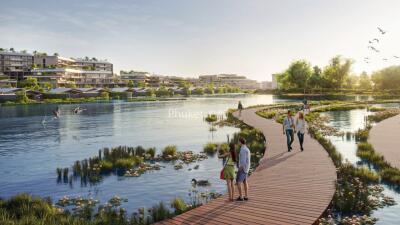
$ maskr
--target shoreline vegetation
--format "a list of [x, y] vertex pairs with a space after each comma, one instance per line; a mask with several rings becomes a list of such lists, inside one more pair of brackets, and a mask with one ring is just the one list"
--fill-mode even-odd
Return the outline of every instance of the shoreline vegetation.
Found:
[[[92, 198], [76, 197], [65, 196], [54, 203], [50, 198], [43, 198], [23, 193], [14, 196], [6, 200], [0, 199], [0, 222], [12, 225], [32, 224], [65, 225], [69, 224], [82, 225], [103, 225], [107, 224], [122, 225], [139, 225], [150, 224], [170, 218], [202, 205], [222, 195], [214, 192], [200, 192], [196, 189], [196, 185], [200, 186], [201, 181], [192, 182], [193, 187], [188, 194], [190, 199], [187, 203], [181, 198], [177, 197], [171, 200], [169, 205], [161, 201], [148, 209], [141, 208], [129, 216], [126, 210], [121, 207], [122, 202], [128, 201], [116, 195], [104, 204], [100, 204], [98, 200]], [[160, 154], [156, 155], [156, 148], [151, 148], [119, 146], [111, 149], [107, 148], [99, 150], [98, 155], [81, 161], [76, 161], [71, 168], [57, 168], [57, 181], [67, 184], [80, 177], [82, 185], [88, 182], [96, 183], [101, 181], [101, 176], [114, 173], [124, 176], [128, 173], [135, 173], [139, 176], [147, 170], [158, 169], [157, 162], [182, 162], [173, 166], [205, 160], [207, 155], [214, 156], [219, 151], [226, 151], [228, 143], [208, 143], [204, 145], [203, 153], [195, 154], [189, 151], [179, 152], [174, 145], [166, 146]], [[239, 137], [244, 137], [248, 142], [252, 151], [251, 171], [257, 167], [259, 159], [263, 156], [265, 145], [263, 134], [259, 131], [243, 123], [231, 114], [236, 110], [230, 109], [226, 114], [226, 119], [210, 115], [210, 122], [217, 122], [219, 126], [233, 126], [241, 129], [229, 140], [238, 143]], [[197, 164], [194, 169], [198, 168]]]
[[[336, 149], [336, 147], [325, 136], [334, 135], [337, 131], [326, 125], [321, 125], [327, 121], [320, 115], [320, 112], [333, 111], [341, 111], [364, 108], [368, 108], [372, 112], [376, 113], [369, 118], [370, 121], [378, 122], [397, 114], [386, 110], [374, 107], [369, 107], [369, 104], [357, 102], [341, 102], [335, 101], [328, 105], [326, 100], [325, 102], [317, 103], [313, 102], [315, 109], [305, 117], [309, 125], [308, 130], [310, 136], [318, 141], [328, 153], [337, 169], [337, 175], [336, 190], [331, 203], [324, 216], [318, 222], [323, 225], [336, 224], [375, 224], [378, 219], [370, 217], [373, 210], [397, 204], [392, 198], [388, 197], [383, 194], [383, 187], [379, 185], [380, 177], [384, 180], [381, 174], [370, 170], [365, 166], [356, 167], [346, 161], [344, 163], [342, 155]], [[289, 108], [295, 112], [299, 110], [298, 104], [291, 104], [289, 105], [283, 105], [279, 108], [273, 106], [270, 108], [267, 107], [257, 112], [257, 114], [267, 119], [273, 119], [281, 123], [285, 113]], [[388, 172], [386, 173], [388, 177], [395, 177], [399, 178], [400, 172], [393, 172], [393, 168], [385, 167]], [[365, 132], [356, 132], [356, 139], [365, 139]], [[381, 103], [386, 101], [373, 101], [373, 103]], [[376, 158], [383, 160], [381, 156]]]

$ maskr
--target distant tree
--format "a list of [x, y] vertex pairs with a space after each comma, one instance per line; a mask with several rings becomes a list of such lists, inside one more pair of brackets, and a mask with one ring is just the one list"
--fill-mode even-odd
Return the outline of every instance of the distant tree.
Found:
[[12, 52], [15, 52], [14, 48], [12, 46], [9, 50]]
[[356, 88], [359, 81], [359, 77], [355, 75], [351, 75], [346, 77], [344, 82], [343, 87], [348, 89], [352, 89]]
[[52, 88], [52, 87], [51, 83], [47, 82], [46, 82], [42, 84], [42, 87], [46, 90], [51, 90]]
[[129, 80], [127, 86], [131, 88], [135, 87], [134, 86], [134, 82], [131, 80]]
[[76, 88], [77, 87], [76, 84], [72, 83], [69, 83], [64, 86], [67, 88]]
[[16, 98], [17, 102], [22, 103], [26, 103], [30, 100], [29, 99], [26, 94], [26, 91], [25, 90], [21, 90], [21, 91], [16, 92]]
[[322, 71], [318, 66], [314, 66], [313, 69], [313, 71], [309, 79], [308, 80], [308, 84], [307, 84], [309, 88], [311, 88], [315, 89], [323, 87], [323, 81], [324, 83], [322, 76]]
[[54, 56], [58, 56], [60, 55], [56, 52], [52, 55]]
[[372, 85], [371, 80], [367, 73], [365, 71], [360, 75], [359, 80], [358, 88], [366, 90], [368, 90], [372, 88]]
[[100, 97], [103, 99], [108, 100], [110, 98], [109, 93], [108, 91], [103, 91], [100, 93]]
[[27, 79], [20, 81], [17, 83], [17, 87], [20, 88], [24, 88], [34, 90], [38, 90], [40, 87], [36, 78], [28, 77]]
[[380, 70], [372, 74], [372, 80], [375, 84], [374, 88], [378, 90], [400, 89], [400, 66], [391, 66]]
[[138, 82], [137, 83], [137, 87], [144, 88], [147, 86], [145, 82], [144, 81], [140, 81]]
[[307, 82], [310, 77], [311, 77], [312, 71], [310, 63], [304, 60], [299, 60], [290, 64], [288, 70], [287, 68], [286, 73], [288, 77], [288, 81], [291, 85], [292, 86], [296, 88], [303, 89], [305, 93], [305, 91], [307, 87]]
[[26, 54], [27, 52], [27, 50], [22, 50], [21, 52]]
[[148, 91], [147, 95], [151, 97], [155, 97], [156, 95], [156, 91], [154, 90], [156, 89], [150, 88]]
[[349, 75], [353, 61], [349, 59], [344, 59], [340, 56], [333, 57], [330, 61], [329, 65], [324, 68], [323, 73], [322, 73], [325, 80], [326, 80], [325, 85], [329, 88], [340, 89]]

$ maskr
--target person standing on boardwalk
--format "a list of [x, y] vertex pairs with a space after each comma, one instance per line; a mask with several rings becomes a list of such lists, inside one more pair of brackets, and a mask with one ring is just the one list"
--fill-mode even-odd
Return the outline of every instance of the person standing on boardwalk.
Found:
[[218, 156], [225, 159], [224, 168], [224, 179], [225, 179], [227, 183], [227, 187], [229, 196], [229, 200], [232, 201], [234, 200], [234, 187], [235, 171], [235, 167], [237, 160], [235, 144], [234, 143], [230, 143], [229, 148], [229, 152], [224, 153]]
[[287, 145], [288, 151], [289, 153], [292, 149], [292, 147], [291, 146], [294, 140], [294, 128], [295, 130], [294, 120], [291, 114], [291, 112], [292, 111], [288, 110], [287, 117], [284, 119], [283, 124], [283, 134], [286, 135], [287, 139]]
[[[250, 151], [248, 147], [246, 145], [246, 141], [243, 137], [239, 138], [240, 146], [241, 146], [239, 156], [239, 163], [238, 167], [239, 167], [236, 179], [239, 193], [239, 197], [235, 200], [240, 201], [247, 201], [248, 199], [248, 190], [249, 188], [247, 179], [250, 167]], [[243, 183], [244, 193], [244, 197], [243, 194], [242, 185]]]
[[304, 136], [306, 129], [306, 122], [304, 118], [304, 114], [301, 112], [299, 112], [298, 117], [296, 120], [295, 126], [296, 128], [298, 138], [300, 143], [301, 149], [302, 152], [304, 150], [303, 145], [304, 140]]
[[241, 116], [241, 112], [243, 108], [241, 101], [239, 101], [238, 106], [239, 114], [239, 118]]

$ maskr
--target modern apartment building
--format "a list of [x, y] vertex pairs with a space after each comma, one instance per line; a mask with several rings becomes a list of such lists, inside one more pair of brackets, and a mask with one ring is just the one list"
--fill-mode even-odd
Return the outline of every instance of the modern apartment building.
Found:
[[277, 80], [278, 74], [272, 74], [272, 86], [271, 84], [272, 88], [273, 89], [279, 89], [279, 85]]
[[214, 84], [215, 87], [226, 85], [237, 87], [244, 90], [250, 90], [257, 89], [260, 87], [260, 83], [259, 83], [255, 80], [253, 80], [249, 79], [244, 76], [235, 74], [220, 74], [216, 75], [203, 75], [199, 76], [199, 82], [203, 85]]
[[33, 77], [37, 79], [39, 83], [43, 83], [47, 82], [52, 84], [53, 87], [67, 87], [73, 85], [80, 87], [90, 86], [95, 87], [112, 87], [123, 84], [113, 73], [113, 64], [106, 61], [100, 61], [96, 59], [76, 59], [63, 57], [56, 55], [52, 56], [42, 55], [44, 54], [39, 55], [34, 55], [34, 69], [31, 70], [32, 74], [28, 77]]
[[5, 51], [0, 51], [0, 75], [3, 74], [9, 78], [11, 80], [23, 80], [26, 75], [30, 75], [33, 62], [33, 55], [28, 53], [23, 52]]

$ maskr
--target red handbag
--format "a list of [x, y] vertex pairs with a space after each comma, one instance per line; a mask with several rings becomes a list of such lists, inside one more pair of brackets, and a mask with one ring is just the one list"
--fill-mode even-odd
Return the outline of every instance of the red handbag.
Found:
[[224, 174], [224, 170], [228, 162], [229, 158], [230, 157], [228, 157], [224, 165], [224, 166], [220, 172], [220, 179], [225, 180]]
[[225, 179], [224, 176], [224, 167], [220, 172], [220, 179], [224, 180]]

